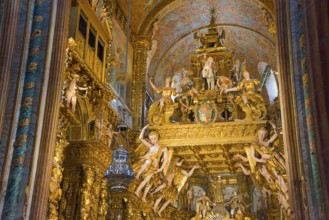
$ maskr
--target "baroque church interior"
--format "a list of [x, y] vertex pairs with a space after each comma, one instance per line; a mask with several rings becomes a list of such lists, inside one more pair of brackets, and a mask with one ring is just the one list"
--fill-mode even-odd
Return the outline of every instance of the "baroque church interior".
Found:
[[325, 84], [329, 79], [329, 2], [322, 0], [154, 0], [0, 0], [0, 215], [0, 219], [39, 219], [178, 220], [278, 220], [329, 219], [329, 169], [326, 163], [329, 153], [329, 90]]

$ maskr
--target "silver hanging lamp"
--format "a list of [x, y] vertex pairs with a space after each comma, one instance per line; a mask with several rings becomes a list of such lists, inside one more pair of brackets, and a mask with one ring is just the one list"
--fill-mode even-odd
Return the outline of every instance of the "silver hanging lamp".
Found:
[[[134, 179], [134, 173], [130, 165], [129, 160], [129, 152], [125, 149], [129, 149], [128, 130], [127, 126], [125, 123], [126, 111], [123, 107], [119, 109], [120, 119], [120, 123], [116, 130], [118, 132], [115, 143], [116, 148], [113, 152], [112, 161], [105, 173], [105, 177], [108, 179], [111, 191], [126, 191], [130, 182]], [[125, 77], [124, 75], [125, 83], [127, 80], [128, 58], [129, 42], [129, 38], [130, 16], [130, 0], [128, 0], [128, 16], [126, 30], [127, 39], [126, 46], [126, 54], [125, 73]], [[126, 83], [125, 84], [123, 99], [126, 103]]]

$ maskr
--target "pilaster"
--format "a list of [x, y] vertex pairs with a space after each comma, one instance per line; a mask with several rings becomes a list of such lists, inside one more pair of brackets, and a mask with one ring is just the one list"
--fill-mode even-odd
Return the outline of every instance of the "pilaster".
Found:
[[303, 159], [300, 146], [299, 135], [297, 128], [298, 127], [296, 98], [295, 89], [294, 73], [291, 60], [292, 58], [291, 31], [290, 26], [289, 9], [289, 2], [282, 0], [278, 0], [276, 10], [277, 14], [278, 52], [278, 59], [280, 76], [279, 78], [281, 113], [283, 123], [282, 126], [284, 140], [287, 169], [289, 188], [289, 198], [291, 198], [291, 217], [294, 219], [308, 219], [308, 213], [304, 206], [304, 200], [306, 197], [306, 191], [304, 179], [304, 174], [302, 162]]
[[1, 137], [4, 120], [5, 113], [6, 109], [5, 107], [7, 102], [11, 71], [11, 67], [14, 51], [15, 50], [16, 34], [17, 29], [19, 12], [20, 4], [20, 0], [14, 0], [10, 1], [5, 1], [3, 6], [4, 8], [4, 13], [1, 27], [0, 48], [1, 48], [0, 53], [0, 95], [1, 93], [0, 100], [0, 137]]
[[133, 82], [131, 98], [133, 117], [134, 118], [133, 127], [136, 130], [140, 129], [143, 124], [143, 108], [146, 98], [146, 75], [147, 69], [146, 71], [147, 52], [149, 48], [150, 44], [149, 39], [142, 37], [136, 37], [134, 52], [133, 71], [134, 73], [133, 78]]
[[329, 108], [329, 89], [328, 85], [329, 77], [328, 73], [329, 69], [329, 18], [322, 15], [328, 15], [329, 11], [328, 7], [329, 5], [328, 1], [305, 1], [298, 1], [304, 15], [304, 38], [299, 39], [300, 47], [304, 49], [304, 58], [301, 63], [302, 68], [304, 68], [303, 76], [304, 88], [308, 89], [305, 102], [306, 114], [306, 118], [308, 125], [308, 130], [312, 163], [313, 178], [315, 191], [316, 200], [318, 207], [321, 219], [329, 219], [329, 167], [327, 162], [329, 153], [329, 120], [328, 116]]

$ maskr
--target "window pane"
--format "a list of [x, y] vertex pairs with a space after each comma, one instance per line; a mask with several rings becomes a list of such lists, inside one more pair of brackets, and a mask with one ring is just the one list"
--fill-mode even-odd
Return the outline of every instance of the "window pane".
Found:
[[104, 45], [101, 39], [99, 39], [98, 44], [98, 49], [97, 53], [98, 57], [102, 62], [104, 58], [104, 46], [102, 45]]
[[89, 44], [92, 49], [95, 49], [95, 38], [96, 40], [95, 32], [92, 27], [90, 27], [89, 34], [89, 38], [88, 42]]
[[86, 38], [87, 27], [87, 23], [86, 18], [82, 11], [81, 10], [79, 21], [79, 32]]

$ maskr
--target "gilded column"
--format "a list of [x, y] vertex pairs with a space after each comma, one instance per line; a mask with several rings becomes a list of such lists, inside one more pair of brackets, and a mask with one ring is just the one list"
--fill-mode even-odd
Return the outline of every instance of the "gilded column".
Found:
[[95, 181], [95, 175], [91, 167], [87, 166], [83, 166], [83, 172], [84, 174], [81, 192], [81, 199], [80, 218], [83, 219], [92, 219], [91, 214], [92, 197], [92, 193], [93, 185]]
[[57, 135], [56, 139], [57, 139], [55, 147], [55, 154], [53, 159], [53, 163], [52, 174], [50, 184], [49, 207], [49, 219], [52, 220], [57, 220], [59, 215], [59, 201], [61, 200], [62, 196], [62, 191], [61, 186], [63, 175], [63, 167], [64, 155], [64, 151], [68, 144], [68, 142], [66, 139], [66, 132], [68, 124], [68, 122], [65, 117], [64, 115], [60, 115], [57, 131]]
[[35, 180], [37, 183], [34, 188], [30, 219], [43, 219], [46, 217], [49, 192], [49, 185], [52, 169], [52, 161], [56, 144], [56, 132], [58, 120], [60, 100], [61, 98], [62, 83], [64, 79], [65, 56], [66, 56], [65, 50], [66, 48], [68, 32], [68, 25], [71, 2], [70, 0], [57, 0], [57, 10], [53, 46], [53, 50], [51, 62], [47, 97], [46, 106], [44, 111], [45, 113], [39, 152], [38, 163]]
[[146, 96], [146, 74], [147, 68], [146, 64], [147, 58], [147, 53], [150, 43], [147, 38], [137, 37], [135, 44], [134, 50], [133, 73], [134, 71], [133, 80], [132, 96], [131, 99], [133, 116], [134, 120], [133, 124], [136, 131], [142, 127], [143, 119], [143, 107], [145, 102]]
[[11, 65], [15, 47], [16, 33], [17, 29], [18, 19], [20, 4], [20, 0], [11, 0], [9, 1], [5, 1], [3, 6], [4, 8], [4, 13], [2, 22], [3, 24], [1, 30], [1, 35], [0, 49], [1, 47], [0, 54], [0, 95], [0, 107], [1, 105], [0, 112], [0, 137], [1, 137], [4, 119], [4, 116], [6, 108], [5, 108], [7, 101], [7, 97], [10, 79], [11, 71]]
[[107, 199], [108, 195], [108, 182], [106, 178], [103, 178], [101, 181], [100, 189], [100, 193], [98, 207], [98, 214], [97, 219], [100, 220], [105, 220], [107, 213], [108, 207], [108, 203]]
[[110, 149], [106, 145], [94, 140], [89, 141], [73, 142], [72, 141], [65, 151], [64, 170], [64, 178], [62, 186], [62, 197], [60, 201], [59, 214], [59, 219], [105, 219], [107, 208], [107, 183], [103, 176], [110, 161], [111, 155]]
[[104, 172], [101, 172], [99, 168], [95, 167], [93, 169], [95, 179], [92, 190], [92, 195], [91, 199], [92, 199], [91, 211], [90, 213], [91, 219], [99, 219], [97, 218], [98, 214], [98, 206], [100, 201], [98, 200], [100, 199], [101, 183], [103, 177]]
[[65, 167], [64, 172], [64, 177], [62, 185], [62, 197], [60, 201], [59, 210], [59, 218], [60, 220], [73, 219], [75, 207], [78, 205], [77, 194], [78, 194], [77, 189], [79, 188], [80, 184], [81, 178], [79, 170], [79, 167], [71, 167], [69, 168]]

